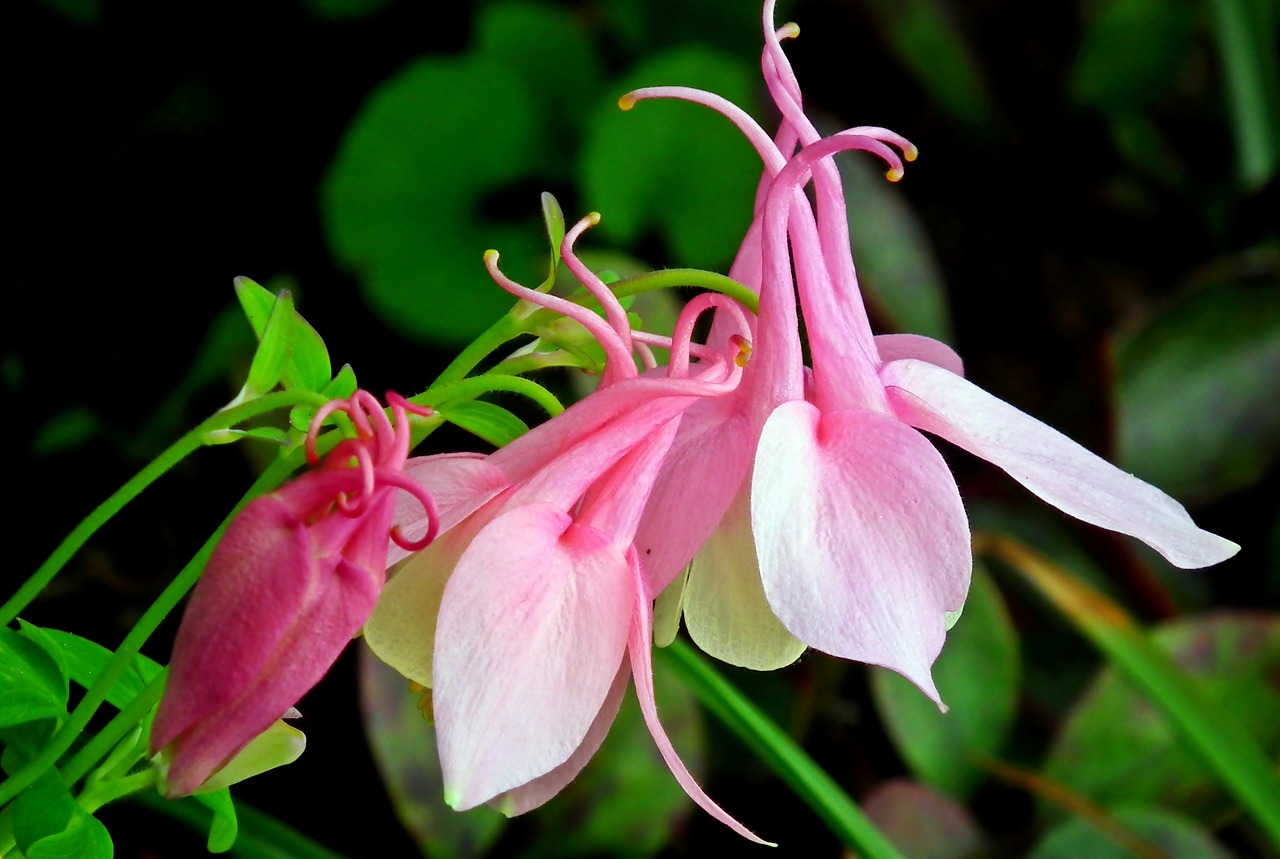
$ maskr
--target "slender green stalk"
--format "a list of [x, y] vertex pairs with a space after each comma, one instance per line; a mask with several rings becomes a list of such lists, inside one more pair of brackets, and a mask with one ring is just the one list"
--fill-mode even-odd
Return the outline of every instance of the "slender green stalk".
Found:
[[1280, 847], [1280, 781], [1272, 763], [1234, 717], [1205, 695], [1201, 688], [1151, 642], [1145, 631], [1116, 603], [1020, 543], [1001, 535], [978, 535], [974, 547], [1005, 562], [1024, 577], [1088, 639], [1132, 686], [1145, 695], [1179, 732], [1186, 743], [1264, 829], [1276, 845]]
[[151, 484], [184, 458], [204, 445], [206, 436], [217, 431], [227, 429], [248, 419], [272, 410], [316, 401], [316, 394], [279, 391], [215, 414], [182, 437], [146, 466], [88, 515], [62, 542], [36, 571], [0, 609], [0, 625], [8, 625], [30, 604], [84, 544], [110, 519]]
[[622, 297], [681, 286], [700, 288], [720, 293], [737, 301], [753, 313], [758, 313], [759, 297], [748, 287], [724, 275], [697, 269], [678, 269], [656, 271], [622, 279], [609, 286], [616, 296]]
[[792, 790], [818, 814], [838, 838], [864, 859], [903, 859], [902, 854], [871, 822], [831, 777], [753, 703], [727, 681], [687, 644], [679, 640], [656, 651], [677, 673], [702, 704], [724, 723], [790, 786]]
[[487, 357], [499, 347], [523, 333], [522, 321], [516, 315], [519, 305], [495, 322], [461, 352], [440, 374], [428, 389], [428, 391], [463, 379]]
[[140, 723], [155, 704], [160, 700], [167, 675], [166, 670], [155, 677], [91, 740], [82, 747], [61, 769], [61, 776], [68, 785], [72, 785], [86, 774], [111, 752], [112, 748]]
[[535, 381], [504, 373], [487, 373], [434, 387], [410, 400], [416, 404], [436, 406], [456, 401], [473, 400], [483, 394], [495, 391], [504, 391], [521, 395], [533, 401], [549, 415], [554, 416], [564, 411], [564, 406], [549, 392]]
[[[244, 859], [339, 859], [345, 858], [314, 842], [293, 828], [269, 815], [242, 802], [236, 802], [236, 813], [239, 833], [230, 855]], [[166, 801], [155, 795], [146, 792], [134, 796], [134, 800], [154, 811], [179, 820], [200, 831], [208, 830], [210, 812], [192, 800]]]
[[260, 494], [279, 485], [296, 466], [297, 457], [286, 455], [278, 458], [261, 476], [177, 576], [156, 599], [126, 636], [120, 646], [67, 720], [36, 757], [0, 785], [0, 806], [8, 802], [33, 783], [58, 761], [84, 729], [105, 699], [108, 692], [128, 668], [141, 647], [164, 619], [194, 585], [227, 525], [243, 506]]

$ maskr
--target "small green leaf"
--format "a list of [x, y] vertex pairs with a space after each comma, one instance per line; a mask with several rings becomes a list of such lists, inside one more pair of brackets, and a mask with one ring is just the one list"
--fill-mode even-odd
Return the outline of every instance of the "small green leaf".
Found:
[[1174, 91], [1195, 46], [1197, 23], [1201, 12], [1194, 4], [1166, 2], [1162, 0], [1106, 0], [1097, 6], [1080, 45], [1070, 79], [1070, 92], [1075, 102], [1109, 112], [1142, 110]]
[[36, 643], [12, 629], [0, 628], [0, 726], [9, 726], [49, 718], [65, 717], [69, 690], [66, 677], [60, 664]]
[[966, 796], [983, 778], [985, 773], [974, 764], [974, 757], [999, 753], [1011, 727], [1017, 703], [1019, 666], [1016, 635], [1001, 598], [986, 572], [978, 566], [962, 616], [948, 635], [947, 643], [933, 666], [934, 681], [951, 712], [943, 713], [908, 680], [886, 669], [874, 669], [871, 679], [875, 702], [890, 736], [909, 765], [923, 780], [953, 795]]
[[544, 192], [541, 197], [543, 216], [549, 243], [550, 262], [548, 278], [542, 285], [546, 288], [555, 281], [560, 258], [561, 245], [566, 233], [565, 221], [563, 212], [557, 200], [549, 193]]
[[235, 807], [229, 790], [224, 788], [215, 792], [196, 795], [189, 798], [189, 801], [197, 802], [214, 812], [209, 824], [207, 848], [210, 853], [222, 853], [231, 849], [237, 838], [238, 827]]
[[[1232, 859], [1232, 854], [1219, 845], [1208, 832], [1200, 826], [1166, 810], [1156, 808], [1126, 807], [1115, 811], [1116, 820], [1165, 859]], [[1029, 859], [1131, 859], [1136, 854], [1113, 837], [1103, 833], [1084, 820], [1076, 819], [1065, 823], [1052, 830], [1032, 852]]]
[[1186, 501], [1207, 501], [1259, 481], [1280, 455], [1280, 397], [1275, 396], [1275, 384], [1280, 375], [1280, 267], [1275, 266], [1256, 277], [1216, 281], [1182, 295], [1152, 315], [1138, 330], [1120, 338], [1115, 349], [1118, 371], [1114, 395], [1119, 428], [1119, 463], [1139, 477]]
[[[39, 627], [20, 621], [23, 634], [51, 653], [57, 652], [67, 668], [70, 679], [85, 688], [91, 687], [112, 656], [111, 652], [102, 646], [68, 632]], [[107, 701], [118, 708], [123, 708], [141, 692], [145, 685], [157, 676], [162, 669], [158, 663], [138, 653], [134, 658], [131, 668], [120, 677], [107, 694]]]
[[502, 447], [524, 434], [529, 428], [522, 420], [509, 411], [497, 405], [480, 400], [471, 400], [441, 407], [439, 410], [445, 419], [497, 447]]
[[80, 810], [57, 771], [51, 769], [15, 799], [12, 822], [14, 842], [25, 854], [31, 846], [44, 839], [66, 830]]
[[78, 811], [63, 832], [48, 836], [29, 846], [24, 852], [26, 859], [113, 859], [113, 844], [109, 833], [105, 826], [90, 814]]
[[[311, 325], [295, 309], [284, 318], [288, 320], [287, 333], [287, 355], [278, 378], [285, 388], [313, 391], [322, 390], [330, 381], [331, 364], [324, 341]], [[260, 341], [267, 336], [268, 323], [278, 300], [276, 294], [246, 277], [241, 276], [233, 279], [237, 295], [243, 309]], [[282, 287], [278, 291], [282, 298], [289, 290]]]
[[260, 335], [259, 345], [254, 355], [240, 399], [245, 400], [258, 397], [272, 390], [280, 380], [292, 346], [292, 318], [294, 314], [292, 298], [288, 291], [281, 291], [278, 296], [264, 328]]

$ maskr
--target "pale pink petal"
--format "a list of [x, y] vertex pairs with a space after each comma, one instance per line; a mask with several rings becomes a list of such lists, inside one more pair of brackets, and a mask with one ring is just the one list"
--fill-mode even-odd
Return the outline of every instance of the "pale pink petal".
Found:
[[[507, 476], [482, 455], [473, 453], [456, 453], [411, 458], [402, 471], [427, 489], [435, 502], [439, 518], [439, 533], [445, 533], [510, 484]], [[428, 523], [422, 504], [408, 493], [400, 491], [395, 493], [396, 503], [393, 522], [408, 541], [417, 541], [426, 534]], [[395, 563], [412, 554], [391, 540], [387, 565]]]
[[938, 452], [925, 438], [887, 415], [857, 411], [820, 412], [808, 402], [796, 401], [780, 406], [767, 421], [757, 450], [751, 497], [751, 514], [764, 589], [777, 617], [801, 641], [833, 655], [888, 667], [904, 674], [935, 700], [939, 700], [929, 670], [944, 641], [946, 614], [960, 609], [967, 593], [972, 565], [967, 519], [953, 477]]
[[499, 795], [488, 804], [510, 817], [522, 814], [540, 806], [555, 796], [577, 776], [599, 749], [617, 716], [631, 674], [629, 662], [624, 659], [607, 696], [584, 739], [567, 761], [544, 775], [526, 784]]
[[940, 341], [922, 335], [912, 334], [890, 334], [875, 336], [874, 340], [882, 365], [901, 359], [913, 358], [926, 361], [960, 376], [964, 375], [963, 363], [959, 355], [948, 345]]
[[651, 604], [641, 572], [633, 565], [634, 608], [628, 647], [637, 696], [645, 722], [661, 754], [677, 781], [695, 803], [738, 834], [754, 842], [771, 846], [777, 846], [761, 839], [726, 812], [705, 793], [686, 768], [665, 732], [658, 717], [653, 680], [651, 652], [652, 631], [651, 622]]
[[691, 564], [683, 602], [685, 624], [692, 639], [706, 653], [730, 664], [762, 671], [773, 670], [793, 663], [805, 651], [805, 644], [789, 632], [774, 614], [763, 589], [751, 527], [750, 488], [745, 483], [722, 520]]
[[538, 778], [567, 762], [585, 739], [612, 687], [625, 649], [634, 598], [627, 561], [607, 535], [575, 524], [567, 514], [548, 505], [529, 505], [501, 515], [486, 526], [463, 555], [446, 587], [437, 625], [434, 660], [434, 706], [447, 803], [458, 810], [468, 809]]
[[882, 373], [895, 411], [902, 420], [941, 437], [1002, 468], [1038, 496], [1067, 513], [1092, 524], [1138, 538], [1181, 568], [1197, 568], [1216, 564], [1236, 554], [1239, 545], [1197, 527], [1183, 506], [1161, 491], [1101, 459], [1062, 434], [963, 379], [919, 360], [901, 360], [884, 366]]
[[748, 417], [738, 409], [736, 396], [703, 400], [688, 409], [681, 420], [676, 437], [664, 461], [635, 535], [635, 542], [652, 592], [658, 593], [685, 568], [715, 528], [749, 473], [753, 447]]

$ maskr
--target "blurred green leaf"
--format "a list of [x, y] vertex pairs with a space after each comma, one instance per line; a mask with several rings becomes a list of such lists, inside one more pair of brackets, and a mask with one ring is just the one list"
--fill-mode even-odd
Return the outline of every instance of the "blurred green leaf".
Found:
[[[1045, 766], [1045, 776], [1108, 806], [1149, 802], [1209, 819], [1225, 810], [1227, 801], [1214, 776], [1182, 739], [1176, 728], [1112, 669], [1106, 669], [1070, 714], [1057, 738]], [[1280, 671], [1280, 615], [1264, 613], [1227, 613], [1183, 621], [1154, 630], [1150, 641], [1186, 672], [1209, 699], [1228, 709], [1239, 724], [1271, 757], [1280, 751]]]
[[32, 442], [31, 453], [36, 456], [46, 456], [76, 449], [83, 446], [103, 431], [103, 422], [97, 413], [85, 406], [74, 406], [48, 419], [38, 432]]
[[[535, 100], [518, 74], [491, 57], [422, 57], [378, 87], [360, 107], [323, 182], [322, 197], [326, 229], [335, 258], [356, 276], [371, 307], [391, 326], [409, 335], [459, 347], [469, 342], [509, 308], [512, 299], [489, 279], [481, 257], [490, 246], [502, 251], [504, 271], [521, 281], [541, 252], [531, 240], [532, 232], [483, 217], [480, 206], [485, 196], [533, 173], [538, 163], [529, 142], [542, 133]], [[529, 215], [536, 212], [531, 198]]]
[[1200, 10], [1196, 4], [1150, 0], [1103, 0], [1095, 9], [1079, 49], [1069, 84], [1071, 96], [1078, 104], [1090, 106], [1109, 113], [1142, 110], [1174, 90], [1194, 47]]
[[51, 770], [43, 775], [17, 797], [14, 803], [12, 822], [12, 833], [17, 847], [25, 854], [30, 847], [43, 839], [56, 835], [65, 831], [80, 811], [69, 791], [56, 770]]
[[1211, 3], [1215, 33], [1224, 68], [1225, 85], [1231, 109], [1236, 144], [1238, 172], [1242, 186], [1248, 191], [1258, 191], [1274, 176], [1280, 156], [1280, 73], [1276, 47], [1280, 18], [1275, 0], [1215, 0]]
[[42, 719], [65, 717], [69, 690], [66, 678], [59, 663], [34, 642], [12, 629], [0, 628], [0, 726], [10, 726]]
[[439, 410], [445, 419], [497, 447], [502, 447], [524, 434], [530, 428], [522, 420], [505, 408], [480, 400], [472, 400], [443, 406]]
[[[959, 28], [945, 0], [874, 0], [866, 5], [874, 15], [899, 60], [916, 78], [933, 99], [947, 111], [973, 129], [984, 130], [994, 126], [994, 113], [990, 101], [989, 90], [964, 34]], [[803, 34], [804, 22], [800, 21]]]
[[925, 781], [954, 796], [966, 796], [986, 775], [973, 761], [975, 756], [996, 754], [1001, 749], [1011, 727], [1016, 707], [1019, 671], [1017, 638], [999, 593], [982, 567], [978, 566], [962, 616], [948, 634], [948, 641], [933, 666], [933, 678], [950, 712], [944, 713], [909, 681], [888, 669], [873, 669], [871, 676], [874, 700], [891, 739], [908, 764]]
[[938, 261], [924, 227], [901, 191], [886, 180], [882, 164], [861, 153], [843, 153], [837, 156], [846, 197], [850, 202], [847, 213], [850, 233], [860, 283], [869, 301], [897, 331], [920, 334], [947, 342], [954, 341], [946, 292]]
[[1186, 501], [1205, 501], [1257, 482], [1280, 454], [1280, 397], [1276, 396], [1276, 380], [1280, 378], [1280, 274], [1273, 271], [1256, 279], [1223, 279], [1183, 294], [1147, 319], [1139, 329], [1118, 339], [1114, 352], [1117, 367], [1115, 401], [1118, 424], [1118, 459], [1125, 469]]
[[507, 824], [507, 819], [493, 808], [481, 807], [457, 814], [443, 802], [443, 787], [434, 733], [417, 707], [418, 697], [409, 692], [407, 681], [362, 646], [359, 650], [360, 703], [365, 733], [376, 765], [397, 817], [425, 855], [431, 859], [465, 859], [484, 855], [497, 840]]
[[904, 780], [896, 780], [882, 783], [862, 803], [867, 815], [904, 854], [912, 859], [978, 859], [991, 855], [991, 851], [982, 832], [964, 805], [952, 798], [929, 787]]
[[102, 5], [101, 0], [42, 0], [45, 6], [53, 9], [67, 19], [77, 24], [83, 25], [96, 24], [100, 22], [102, 17]]
[[[1200, 826], [1168, 811], [1155, 808], [1130, 807], [1116, 810], [1115, 816], [1121, 824], [1152, 847], [1162, 859], [1232, 859], [1232, 854], [1223, 848]], [[1030, 859], [1133, 859], [1134, 853], [1083, 820], [1077, 819], [1061, 824], [1050, 832], [1030, 854]]]
[[[68, 632], [35, 626], [22, 621], [22, 634], [59, 659], [67, 668], [70, 679], [86, 689], [92, 686], [112, 656], [111, 652], [102, 646]], [[108, 692], [106, 697], [107, 701], [118, 708], [122, 708], [135, 698], [149, 682], [163, 669], [158, 663], [141, 654], [136, 654], [130, 669], [124, 672]]]
[[[664, 240], [673, 264], [716, 269], [725, 267], [732, 260], [750, 221], [756, 185], [763, 169], [759, 159], [741, 134], [727, 120], [702, 105], [654, 99], [622, 112], [612, 100], [594, 116], [579, 168], [587, 202], [602, 214], [599, 233], [630, 246], [655, 229]], [[689, 46], [659, 54], [637, 66], [616, 86], [615, 97], [639, 87], [666, 85], [691, 86], [715, 92], [744, 107], [753, 105], [757, 73], [743, 60], [702, 47]]]

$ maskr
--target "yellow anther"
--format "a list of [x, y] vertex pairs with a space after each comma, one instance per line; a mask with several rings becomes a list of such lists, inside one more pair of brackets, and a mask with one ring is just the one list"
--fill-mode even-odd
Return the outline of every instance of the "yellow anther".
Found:
[[904, 150], [903, 156], [906, 161], [911, 162], [915, 161], [919, 155], [919, 151], [917, 147], [913, 145], [909, 145], [907, 149]]
[[484, 262], [488, 265], [496, 264], [497, 260], [499, 257], [499, 252], [495, 249], [492, 248], [485, 251], [483, 256]]
[[898, 182], [903, 178], [904, 172], [901, 168], [895, 167], [886, 172], [886, 178], [891, 182]]
[[587, 221], [593, 226], [598, 225], [601, 220], [601, 213], [594, 211], [587, 214], [583, 219]]
[[788, 22], [779, 28], [778, 34], [779, 38], [788, 38], [792, 39], [797, 38], [800, 34], [800, 26], [794, 22]]
[[621, 96], [617, 102], [620, 109], [627, 111], [631, 110], [639, 100], [632, 91]]
[[752, 346], [751, 342], [742, 337], [738, 337], [736, 343], [738, 351], [734, 359], [737, 366], [742, 367], [746, 367], [752, 352]]

